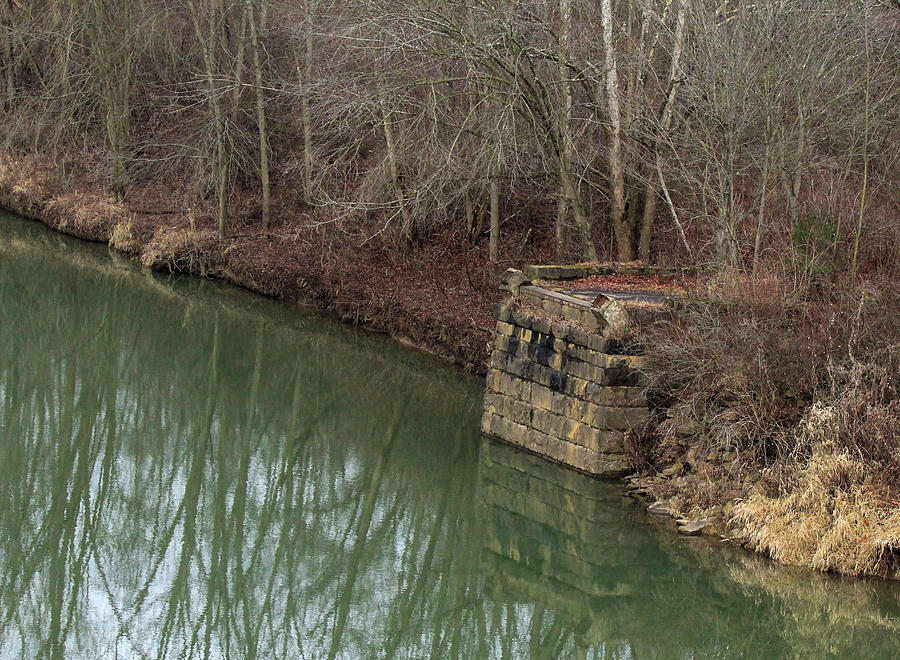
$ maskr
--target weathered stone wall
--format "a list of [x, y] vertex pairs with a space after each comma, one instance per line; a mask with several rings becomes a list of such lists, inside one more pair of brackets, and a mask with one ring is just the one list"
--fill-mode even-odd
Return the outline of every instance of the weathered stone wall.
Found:
[[485, 395], [482, 430], [486, 434], [595, 476], [615, 479], [631, 471], [625, 456], [625, 433], [641, 426], [649, 413], [639, 371], [640, 356], [623, 354], [621, 344], [609, 336], [610, 321], [603, 314], [609, 312], [583, 301], [537, 287], [523, 286], [513, 291], [517, 297], [497, 309], [498, 320]]

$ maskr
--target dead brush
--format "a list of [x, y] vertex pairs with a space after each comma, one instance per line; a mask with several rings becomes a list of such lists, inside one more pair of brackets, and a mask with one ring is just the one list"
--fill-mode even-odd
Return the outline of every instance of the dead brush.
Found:
[[624, 446], [626, 459], [631, 467], [638, 473], [646, 473], [653, 469], [655, 460], [654, 452], [659, 443], [655, 435], [655, 429], [649, 424], [626, 433]]
[[[770, 498], [757, 493], [735, 508], [734, 522], [751, 546], [779, 560], [852, 575], [870, 574], [900, 578], [900, 452], [896, 440], [900, 427], [900, 398], [898, 392], [900, 353], [895, 337], [883, 332], [878, 323], [863, 325], [862, 306], [855, 317], [844, 362], [828, 362], [829, 388], [809, 408], [793, 434], [792, 450], [781, 466], [787, 476], [780, 497]], [[892, 318], [891, 308], [883, 308], [882, 317]]]
[[0, 204], [25, 215], [33, 215], [51, 199], [48, 177], [44, 169], [32, 158], [15, 158], [4, 153], [0, 158]]
[[[670, 408], [670, 417], [663, 425], [674, 428], [688, 426], [697, 430], [693, 440], [721, 451], [735, 451], [758, 460], [771, 460], [785, 452], [784, 431], [798, 422], [805, 406], [813, 400], [813, 392], [824, 368], [809, 351], [797, 349], [801, 343], [792, 314], [774, 306], [750, 310], [732, 307], [723, 309], [710, 306], [685, 313], [673, 323], [655, 330], [646, 343], [648, 349], [644, 368], [654, 398]], [[665, 427], [659, 438], [671, 437]]]
[[[696, 478], [677, 479], [656, 488], [685, 510], [738, 500], [729, 524], [738, 539], [780, 561], [854, 575], [869, 574], [900, 577], [900, 365], [900, 287], [888, 282], [864, 291], [832, 291], [829, 300], [815, 299], [800, 303], [782, 301], [692, 310], [648, 339], [645, 369], [654, 395], [669, 412], [652, 435], [657, 445], [642, 448], [643, 454], [662, 457], [658, 465], [689, 464], [696, 470]], [[758, 488], [740, 471], [710, 471], [724, 451], [758, 474], [761, 469], [765, 487]]]
[[900, 446], [897, 442], [897, 436], [900, 431], [900, 396], [898, 392], [900, 353], [896, 347], [888, 347], [880, 357], [880, 361], [854, 362], [846, 369], [832, 365], [830, 370], [833, 383], [828, 412], [830, 419], [827, 431], [822, 431], [823, 437], [815, 438], [808, 432], [798, 438], [796, 452], [828, 440], [882, 471], [887, 482], [900, 492]]
[[14, 159], [4, 156], [0, 161], [0, 184], [9, 187], [14, 194], [27, 198], [32, 198], [40, 196], [45, 186], [45, 176], [33, 162], [27, 159]]
[[94, 240], [108, 240], [117, 224], [130, 218], [131, 214], [123, 204], [115, 203], [105, 195], [89, 194], [76, 191], [57, 196], [48, 204], [47, 213], [56, 219], [58, 228], [70, 230], [77, 235]]
[[720, 451], [736, 451], [771, 464], [789, 456], [798, 461], [809, 456], [813, 445], [795, 431], [813, 404], [837, 402], [842, 421], [840, 446], [855, 446], [866, 456], [883, 462], [894, 449], [890, 439], [897, 429], [894, 409], [900, 393], [900, 287], [887, 285], [881, 290], [854, 297], [845, 293], [833, 301], [811, 301], [800, 304], [784, 300], [758, 304], [702, 307], [682, 313], [674, 322], [653, 329], [646, 343], [645, 370], [652, 396], [671, 412], [657, 438], [671, 437], [666, 429], [687, 426], [695, 429], [694, 442], [705, 441]]

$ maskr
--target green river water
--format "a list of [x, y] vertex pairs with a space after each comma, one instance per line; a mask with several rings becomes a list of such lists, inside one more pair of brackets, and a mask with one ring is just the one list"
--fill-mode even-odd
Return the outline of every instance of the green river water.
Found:
[[719, 543], [680, 537], [656, 525], [616, 488], [480, 438], [481, 382], [386, 339], [216, 283], [150, 274], [98, 247], [65, 238], [27, 221], [0, 215], [0, 658], [517, 658], [900, 657], [900, 583], [844, 580], [775, 564]]

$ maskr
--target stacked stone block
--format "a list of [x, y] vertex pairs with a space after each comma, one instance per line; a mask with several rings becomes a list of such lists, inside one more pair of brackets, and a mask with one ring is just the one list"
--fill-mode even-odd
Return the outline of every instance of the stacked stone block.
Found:
[[[534, 312], [511, 308], [508, 304], [500, 306], [490, 369], [487, 378], [482, 429], [484, 433], [595, 476], [617, 478], [630, 472], [625, 455], [625, 433], [641, 426], [649, 413], [640, 379], [640, 356], [617, 354], [618, 343], [605, 337], [583, 320], [588, 314], [595, 318], [597, 310], [581, 301], [571, 302], [552, 297], [531, 297], [548, 303], [534, 308]], [[519, 293], [527, 298], [535, 287], [522, 287]]]

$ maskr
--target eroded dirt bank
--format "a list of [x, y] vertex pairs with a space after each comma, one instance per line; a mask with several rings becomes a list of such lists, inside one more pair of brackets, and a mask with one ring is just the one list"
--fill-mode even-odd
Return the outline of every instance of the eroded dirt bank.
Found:
[[146, 208], [137, 203], [114, 204], [107, 193], [65, 181], [33, 159], [0, 155], [0, 207], [41, 222], [56, 230], [86, 240], [105, 243], [150, 268], [221, 279], [253, 291], [290, 302], [313, 305], [332, 317], [392, 336], [477, 373], [485, 373], [489, 339], [494, 326], [491, 308], [500, 295], [489, 283], [492, 268], [484, 264], [480, 254], [469, 255], [446, 245], [431, 245], [414, 250], [408, 258], [400, 259], [377, 247], [352, 249], [315, 230], [303, 231], [276, 224], [269, 237], [263, 237], [255, 227], [235, 226], [223, 243], [218, 240], [212, 219], [166, 210], [164, 199], [160, 209]]

